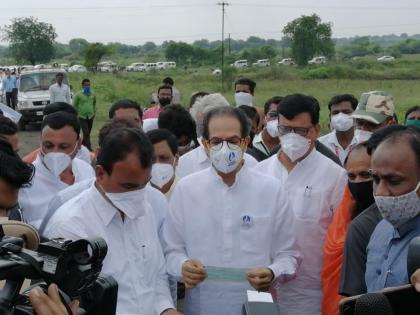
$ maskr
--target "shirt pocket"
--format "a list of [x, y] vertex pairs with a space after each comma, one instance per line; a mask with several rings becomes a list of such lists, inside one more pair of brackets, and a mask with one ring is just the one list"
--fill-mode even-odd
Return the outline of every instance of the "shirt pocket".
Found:
[[272, 218], [268, 217], [260, 217], [262, 216], [254, 217], [249, 215], [245, 215], [240, 218], [240, 248], [242, 252], [253, 254], [257, 254], [262, 256], [266, 256], [270, 252], [266, 249], [270, 247], [271, 244], [270, 239], [272, 231]]
[[292, 201], [293, 209], [296, 219], [301, 220], [299, 221], [317, 222], [320, 220], [322, 209], [322, 192], [318, 191], [314, 191], [310, 186], [305, 188], [296, 188], [292, 196], [293, 200]]

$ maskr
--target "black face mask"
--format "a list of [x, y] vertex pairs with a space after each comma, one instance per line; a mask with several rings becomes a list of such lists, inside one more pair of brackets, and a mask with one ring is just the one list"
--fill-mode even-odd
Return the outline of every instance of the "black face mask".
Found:
[[171, 103], [171, 99], [165, 98], [159, 98], [159, 104], [163, 106], [169, 105]]
[[373, 181], [371, 180], [369, 181], [362, 182], [356, 183], [348, 181], [348, 186], [351, 193], [356, 202], [356, 209], [357, 213], [353, 216], [355, 216], [367, 208], [374, 203], [373, 190]]

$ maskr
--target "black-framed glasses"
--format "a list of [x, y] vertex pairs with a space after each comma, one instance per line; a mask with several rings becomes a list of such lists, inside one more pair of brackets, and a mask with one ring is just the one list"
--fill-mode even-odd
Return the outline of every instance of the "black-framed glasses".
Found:
[[237, 145], [239, 147], [244, 139], [236, 136], [228, 138], [224, 139], [216, 137], [210, 138], [212, 139], [207, 140], [207, 142], [212, 150], [218, 151], [222, 149], [224, 141], [225, 142], [226, 142], [229, 149], [233, 150], [237, 149]]
[[279, 135], [281, 136], [293, 132], [301, 136], [306, 137], [309, 132], [313, 127], [312, 126], [307, 128], [303, 127], [293, 127], [282, 125], [279, 124], [278, 127]]

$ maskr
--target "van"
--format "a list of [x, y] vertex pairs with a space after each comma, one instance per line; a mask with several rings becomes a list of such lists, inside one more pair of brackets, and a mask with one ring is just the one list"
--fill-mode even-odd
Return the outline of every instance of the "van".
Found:
[[316, 64], [314, 65], [326, 64], [326, 58], [323, 56], [317, 56], [319, 57], [315, 57], [308, 61], [308, 64]]
[[239, 60], [235, 61], [232, 65], [233, 67], [238, 68], [244, 68], [248, 67], [248, 61], [246, 60]]
[[260, 59], [262, 60], [257, 60], [257, 62], [253, 63], [253, 66], [258, 67], [268, 67], [270, 66], [270, 62], [269, 59]]
[[19, 122], [19, 126], [21, 130], [24, 130], [26, 125], [31, 122], [39, 122], [43, 120], [43, 108], [50, 103], [49, 87], [56, 82], [56, 75], [61, 72], [64, 76], [63, 84], [70, 86], [67, 74], [65, 71], [57, 69], [35, 69], [33, 70], [25, 71], [21, 72], [19, 80], [17, 100], [17, 104], [16, 109], [22, 116]]

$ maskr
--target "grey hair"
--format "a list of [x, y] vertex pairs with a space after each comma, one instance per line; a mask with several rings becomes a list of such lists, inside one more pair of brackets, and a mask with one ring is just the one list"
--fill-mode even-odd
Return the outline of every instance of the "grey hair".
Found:
[[230, 105], [224, 96], [219, 93], [214, 93], [202, 97], [197, 99], [190, 109], [190, 113], [196, 123], [197, 133], [199, 137], [203, 135], [203, 123], [204, 115], [211, 110], [217, 108], [226, 107], [230, 107]]

